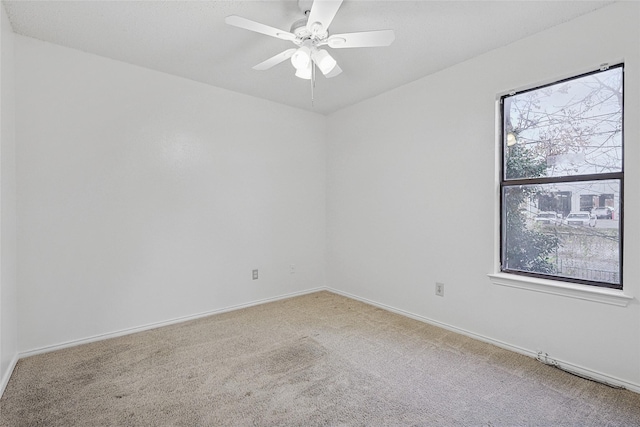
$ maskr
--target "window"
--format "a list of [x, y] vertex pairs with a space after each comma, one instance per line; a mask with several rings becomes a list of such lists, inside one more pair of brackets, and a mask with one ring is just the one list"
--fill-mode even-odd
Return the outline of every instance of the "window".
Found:
[[623, 194], [623, 65], [617, 65], [544, 86], [506, 95], [501, 98], [502, 128], [501, 213], [501, 271], [510, 273], [618, 289], [622, 289]]

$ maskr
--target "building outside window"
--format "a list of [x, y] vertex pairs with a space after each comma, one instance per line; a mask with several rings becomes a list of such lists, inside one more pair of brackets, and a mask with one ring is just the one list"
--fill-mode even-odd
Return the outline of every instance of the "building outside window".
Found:
[[501, 98], [502, 128], [501, 215], [501, 271], [510, 273], [612, 288], [622, 289], [623, 193], [623, 65], [617, 65], [544, 86], [506, 95]]

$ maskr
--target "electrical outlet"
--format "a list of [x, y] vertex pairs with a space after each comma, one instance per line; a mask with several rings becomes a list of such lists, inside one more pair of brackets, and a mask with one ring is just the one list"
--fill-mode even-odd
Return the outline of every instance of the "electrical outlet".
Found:
[[252, 278], [253, 280], [257, 280], [258, 278], [258, 269], [254, 269], [253, 271], [252, 269]]
[[444, 297], [444, 284], [442, 283], [436, 282], [435, 293], [438, 296]]
[[295, 274], [296, 270], [296, 268], [295, 264], [290, 264], [289, 269], [289, 273], [291, 274]]

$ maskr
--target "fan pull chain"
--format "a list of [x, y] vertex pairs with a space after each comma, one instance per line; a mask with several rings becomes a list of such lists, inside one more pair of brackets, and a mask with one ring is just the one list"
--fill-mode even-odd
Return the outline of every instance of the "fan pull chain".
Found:
[[315, 63], [312, 62], [311, 84], [311, 101], [312, 109], [314, 106], [314, 94], [315, 82], [316, 70]]

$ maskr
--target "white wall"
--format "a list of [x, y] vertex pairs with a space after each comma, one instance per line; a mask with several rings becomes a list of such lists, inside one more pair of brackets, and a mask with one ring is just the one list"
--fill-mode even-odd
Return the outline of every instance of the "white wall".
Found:
[[[328, 120], [327, 201], [327, 283], [335, 289], [530, 352], [543, 351], [560, 361], [633, 384], [640, 391], [640, 241], [640, 168], [639, 94], [640, 90], [640, 4], [624, 1], [463, 63], [333, 114]], [[626, 308], [490, 284], [487, 274], [495, 272], [497, 185], [496, 160], [496, 99], [499, 94], [592, 70], [604, 62], [616, 63], [621, 60], [626, 62], [625, 99], [625, 200], [624, 281], [625, 293], [637, 297]], [[445, 298], [433, 295], [436, 280], [445, 284]]]
[[0, 5], [0, 42], [1, 46], [0, 61], [0, 396], [3, 391], [17, 357], [18, 351], [18, 324], [16, 270], [16, 185], [15, 140], [14, 71], [14, 36], [7, 16], [4, 7]]
[[[16, 35], [16, 110], [18, 209], [19, 350], [28, 351], [126, 329], [324, 286], [326, 117]], [[259, 280], [250, 279], [253, 268], [259, 268]], [[289, 264], [296, 264], [296, 274], [289, 274]]]

